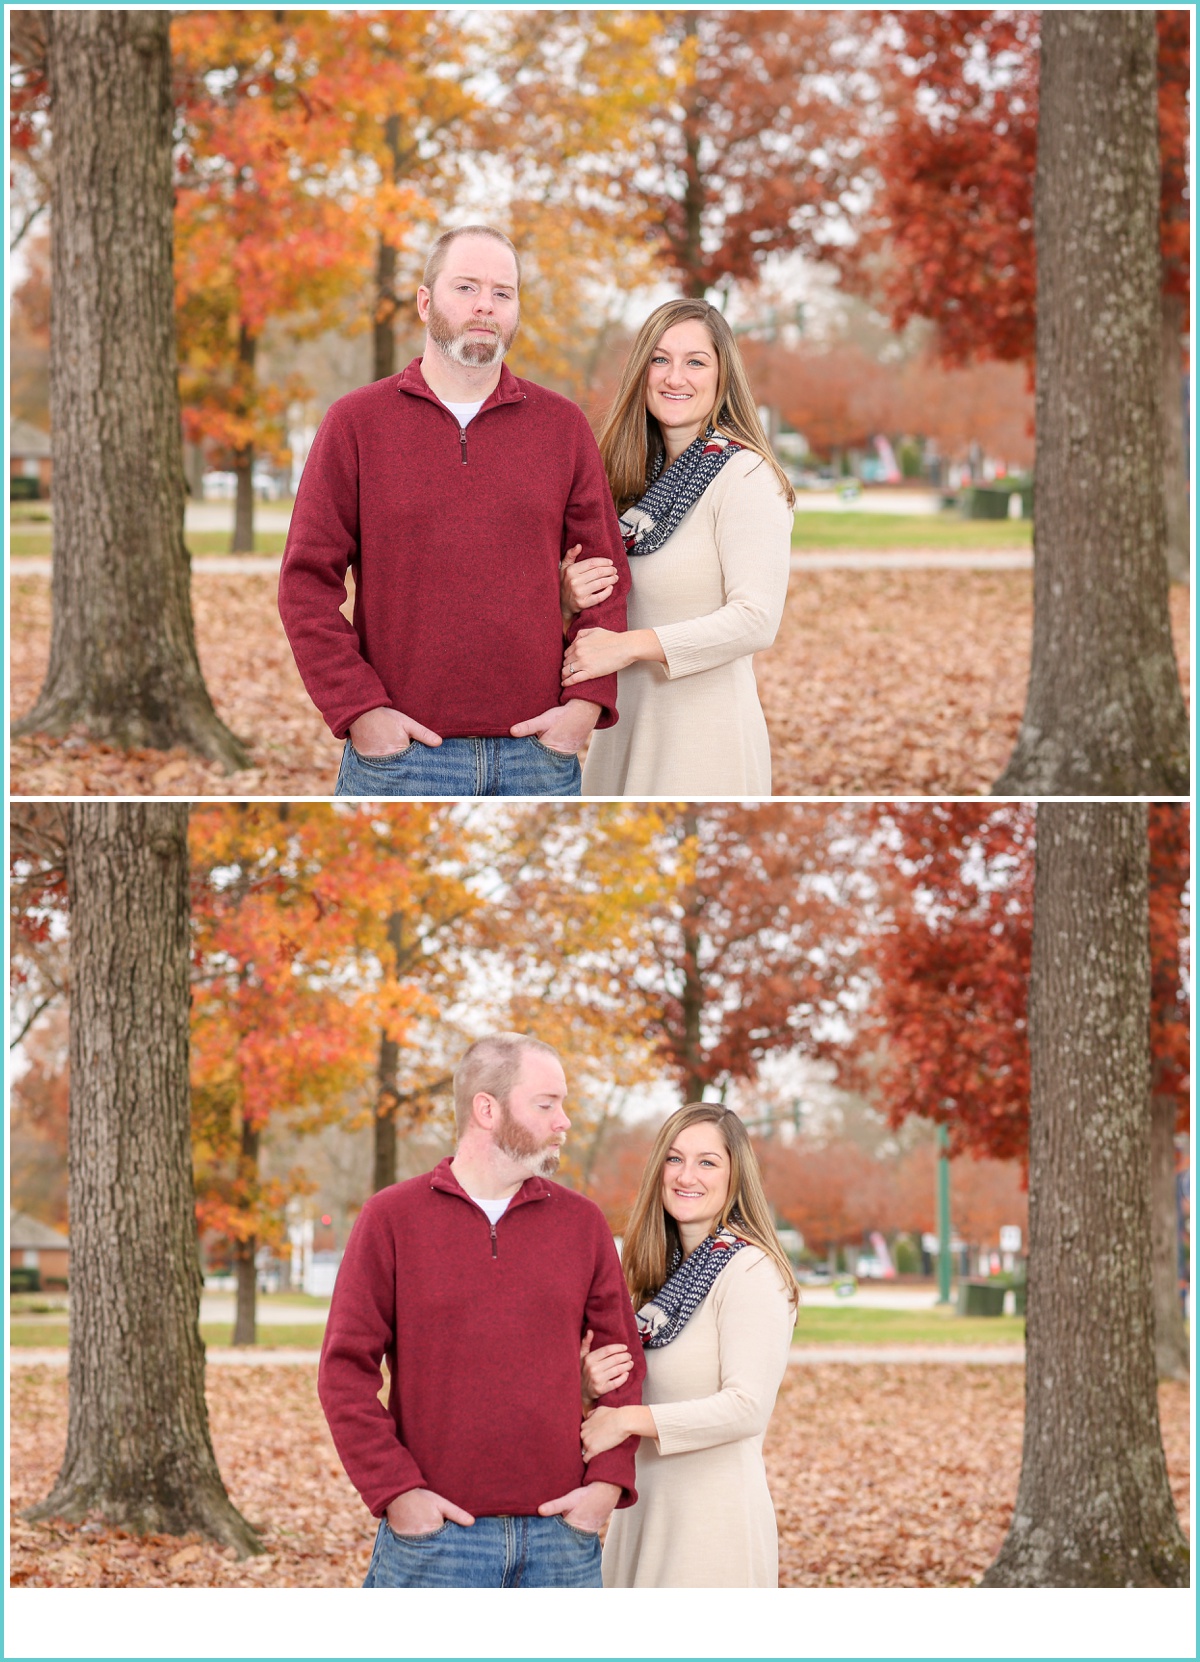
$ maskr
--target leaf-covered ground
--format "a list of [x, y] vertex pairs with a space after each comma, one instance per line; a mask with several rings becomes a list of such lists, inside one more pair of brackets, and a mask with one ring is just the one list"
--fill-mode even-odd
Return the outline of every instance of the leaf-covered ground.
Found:
[[[773, 788], [775, 795], [986, 795], [1010, 756], [1018, 731], [1027, 685], [1032, 621], [1032, 577], [1029, 572], [916, 571], [812, 571], [793, 574], [785, 616], [774, 647], [756, 661], [760, 694], [772, 739]], [[1171, 603], [1175, 648], [1185, 694], [1190, 682], [1187, 586], [1173, 585]]]
[[[796, 573], [779, 639], [757, 666], [772, 741], [776, 795], [984, 794], [1001, 771], [1015, 739], [1025, 694], [1031, 622], [1031, 578], [1027, 572], [833, 570]], [[255, 767], [231, 776], [180, 751], [120, 753], [72, 734], [64, 742], [24, 737], [12, 746], [12, 791], [18, 795], [330, 795], [341, 751], [304, 693], [276, 612], [274, 576], [208, 574], [198, 565], [192, 596], [201, 662], [215, 705], [228, 724], [251, 745]], [[12, 710], [18, 716], [32, 706], [44, 675], [49, 643], [49, 586], [47, 578], [14, 574], [11, 587]], [[1188, 679], [1188, 590], [1177, 585], [1171, 597], [1176, 644], [1185, 685]]]
[[[835, 1364], [790, 1367], [766, 1440], [768, 1474], [779, 1522], [782, 1586], [960, 1586], [975, 1583], [1004, 1539], [1019, 1476], [1023, 1389], [1022, 1369], [1008, 1366]], [[58, 1367], [22, 1367], [12, 1370], [12, 1583], [27, 1586], [352, 1586], [362, 1583], [375, 1528], [340, 1467], [316, 1399], [314, 1366], [262, 1366], [210, 1368], [209, 1401], [214, 1446], [232, 1500], [262, 1530], [267, 1555], [239, 1562], [230, 1552], [194, 1538], [156, 1537], [138, 1541], [92, 1522], [77, 1526], [27, 1523], [18, 1513], [48, 1492], [61, 1459], [66, 1429], [66, 1372]], [[1188, 1526], [1189, 1394], [1186, 1385], [1164, 1384], [1159, 1391], [1164, 1438], [1175, 1502]]]

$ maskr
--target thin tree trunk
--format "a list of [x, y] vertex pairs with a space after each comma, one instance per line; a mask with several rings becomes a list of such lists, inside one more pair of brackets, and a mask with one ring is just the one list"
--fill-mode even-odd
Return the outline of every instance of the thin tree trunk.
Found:
[[[254, 553], [254, 505], [253, 472], [255, 453], [253, 443], [234, 449], [235, 497], [235, 516], [230, 553]], [[245, 390], [247, 406], [252, 400], [258, 341], [243, 323], [239, 330], [238, 353], [238, 382]]]
[[399, 1053], [399, 1044], [381, 1033], [377, 1076], [378, 1086], [374, 1114], [374, 1147], [373, 1192], [392, 1185], [397, 1181], [397, 1127], [396, 1118], [399, 1101], [397, 1084]]
[[1030, 1003], [1029, 1260], [1025, 1421], [1021, 1476], [1010, 1533], [982, 1581], [985, 1586], [1186, 1586], [1189, 1560], [1168, 1483], [1158, 1418], [1150, 1255], [1149, 962], [1146, 810], [1143, 804], [1045, 803], [1038, 810]]
[[[248, 1346], [256, 1344], [257, 1253], [258, 1239], [255, 1234], [234, 1243], [234, 1259], [236, 1287], [235, 1323], [232, 1341], [233, 1346]], [[240, 1183], [250, 1189], [257, 1188], [261, 1134], [257, 1126], [243, 1120], [238, 1174]]]
[[1185, 795], [1189, 790], [1188, 729], [1169, 624], [1163, 479], [1162, 330], [1155, 14], [1115, 8], [1047, 11], [1043, 19], [1035, 214], [1037, 253], [1037, 430], [1033, 652], [1026, 706], [1017, 746], [994, 792], [1005, 795]]
[[1159, 1377], [1186, 1381], [1189, 1377], [1189, 1355], [1178, 1282], [1178, 1242], [1175, 1144], [1176, 1103], [1172, 1097], [1151, 1096], [1151, 1215], [1156, 1369]]
[[37, 704], [14, 731], [61, 734], [78, 724], [97, 739], [120, 746], [187, 747], [232, 769], [249, 766], [248, 752], [216, 716], [198, 665], [190, 605], [190, 563], [183, 535], [184, 488], [175, 341], [171, 156], [173, 107], [167, 11], [90, 9], [46, 11], [53, 123], [51, 397], [55, 511], [50, 663]]
[[68, 1444], [54, 1489], [28, 1516], [78, 1521], [91, 1513], [135, 1534], [200, 1532], [246, 1553], [261, 1551], [256, 1534], [229, 1502], [212, 1451], [204, 1393], [205, 1359], [198, 1327], [201, 1277], [190, 1146], [188, 849], [186, 804], [72, 803], [67, 810], [67, 863], [70, 904], [70, 1073], [69, 1194], [71, 1232]]
[[1171, 580], [1189, 582], [1191, 578], [1189, 494], [1187, 477], [1183, 403], [1183, 333], [1185, 310], [1182, 297], [1165, 292], [1162, 301], [1162, 387], [1164, 442], [1164, 488], [1166, 523], [1166, 552], [1168, 575]]
[[395, 291], [397, 248], [381, 237], [377, 252], [376, 277], [376, 305], [373, 323], [373, 380], [377, 381], [396, 374], [395, 320], [397, 309]]

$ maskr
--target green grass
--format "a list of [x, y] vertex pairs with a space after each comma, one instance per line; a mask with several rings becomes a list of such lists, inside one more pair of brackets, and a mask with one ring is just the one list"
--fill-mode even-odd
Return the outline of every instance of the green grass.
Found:
[[800, 1310], [794, 1337], [798, 1344], [830, 1345], [895, 1344], [1018, 1344], [1024, 1341], [1024, 1318], [1008, 1316], [992, 1317], [959, 1317], [949, 1312], [854, 1308], [804, 1307], [802, 1289]]
[[[10, 550], [13, 557], [30, 556], [49, 556], [52, 551], [51, 525], [47, 524], [39, 526], [23, 524], [20, 529], [13, 529], [10, 536]], [[188, 531], [185, 539], [194, 557], [228, 554], [231, 535], [230, 531]], [[281, 555], [287, 535], [285, 531], [267, 531], [255, 533], [255, 550], [256, 554]]]
[[[258, 1349], [265, 1349], [282, 1347], [319, 1349], [323, 1338], [324, 1327], [311, 1324], [280, 1326], [259, 1324], [258, 1329]], [[40, 1324], [13, 1322], [10, 1327], [10, 1348], [62, 1348], [68, 1345], [68, 1328], [66, 1324]], [[232, 1323], [201, 1324], [201, 1336], [206, 1345], [221, 1348], [231, 1346], [233, 1328]]]
[[848, 548], [874, 549], [903, 548], [1027, 548], [1032, 545], [1031, 521], [994, 521], [961, 519], [957, 514], [931, 515], [890, 514], [850, 510], [797, 511], [793, 533], [793, 548], [800, 550]]

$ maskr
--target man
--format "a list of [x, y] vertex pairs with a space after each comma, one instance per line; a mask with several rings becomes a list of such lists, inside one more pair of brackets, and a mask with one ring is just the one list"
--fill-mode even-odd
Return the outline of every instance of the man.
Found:
[[[319, 1394], [340, 1458], [369, 1509], [381, 1521], [365, 1586], [601, 1586], [598, 1532], [613, 1509], [634, 1502], [634, 1443], [629, 1441], [584, 1465], [581, 1444], [580, 1343], [590, 1330], [595, 1344], [623, 1343], [635, 1357], [631, 1377], [605, 1400], [617, 1407], [639, 1403], [646, 1365], [611, 1233], [594, 1202], [550, 1181], [568, 1127], [564, 1070], [551, 1047], [520, 1034], [499, 1034], [472, 1045], [453, 1077], [458, 1151], [425, 1175], [377, 1192], [357, 1218], [340, 1267], [320, 1361]], [[380, 1360], [386, 1356], [390, 1378], [387, 1407], [380, 1402]]]
[[[579, 795], [579, 751], [594, 727], [616, 722], [616, 675], [562, 687], [563, 642], [559, 563], [570, 546], [612, 559], [620, 576], [611, 596], [586, 614], [588, 625], [624, 631], [628, 565], [597, 445], [581, 411], [566, 398], [513, 376], [502, 362], [519, 325], [519, 259], [510, 240], [484, 225], [440, 235], [429, 255], [416, 307], [426, 327], [425, 352], [400, 374], [360, 389], [332, 404], [315, 438], [299, 488], [280, 575], [279, 608], [301, 676], [335, 736], [347, 738], [336, 790], [342, 796]], [[342, 614], [347, 568], [354, 566], [353, 627]]]

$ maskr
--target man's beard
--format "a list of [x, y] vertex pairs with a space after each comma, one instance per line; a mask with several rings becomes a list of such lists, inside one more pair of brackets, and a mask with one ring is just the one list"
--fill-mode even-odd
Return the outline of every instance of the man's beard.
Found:
[[[512, 329], [506, 336], [494, 323], [480, 322], [471, 324], [455, 335], [447, 317], [439, 309], [431, 296], [426, 326], [430, 337], [447, 358], [463, 367], [493, 367], [504, 359], [519, 326], [515, 322]], [[488, 328], [494, 330], [494, 338], [489, 342], [468, 339], [468, 330], [473, 328]]]
[[532, 1166], [533, 1174], [540, 1177], [549, 1177], [559, 1168], [560, 1146], [541, 1142], [513, 1118], [506, 1104], [501, 1103], [499, 1123], [495, 1135], [495, 1145], [499, 1152], [516, 1163]]

